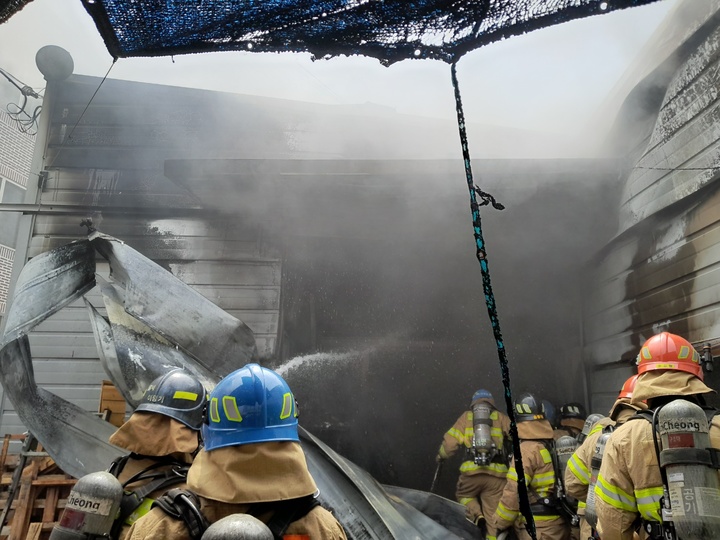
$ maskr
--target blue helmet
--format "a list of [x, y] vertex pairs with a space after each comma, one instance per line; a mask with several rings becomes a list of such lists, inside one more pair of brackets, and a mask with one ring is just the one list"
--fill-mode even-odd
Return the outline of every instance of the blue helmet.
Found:
[[557, 412], [553, 404], [549, 400], [543, 399], [542, 404], [546, 417], [550, 422], [553, 427], [556, 427], [558, 421]]
[[488, 391], [484, 389], [478, 389], [473, 395], [470, 403], [474, 402], [479, 399], [486, 399], [495, 401], [492, 395], [489, 391]]
[[206, 451], [223, 447], [264, 442], [293, 441], [299, 442], [297, 412], [294, 396], [284, 379], [275, 372], [256, 364], [248, 364], [230, 374], [219, 382], [210, 394], [206, 420], [201, 429]]

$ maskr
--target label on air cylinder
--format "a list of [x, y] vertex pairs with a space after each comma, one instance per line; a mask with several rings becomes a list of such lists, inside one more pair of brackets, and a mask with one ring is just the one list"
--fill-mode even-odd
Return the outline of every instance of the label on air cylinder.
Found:
[[[671, 504], [672, 513], [674, 517], [680, 517], [685, 515], [685, 502], [683, 497], [685, 489], [682, 485], [674, 485], [670, 484], [669, 486], [670, 506]], [[692, 488], [688, 490], [692, 493]]]
[[694, 488], [690, 487], [676, 486], [669, 486], [670, 501], [672, 510], [673, 517], [696, 516], [715, 518], [720, 518], [720, 492], [714, 488], [698, 487]]
[[66, 508], [69, 508], [81, 511], [88, 514], [95, 514], [104, 516], [108, 516], [113, 505], [113, 501], [89, 496], [80, 496], [71, 493], [71, 494], [67, 501]]
[[661, 421], [659, 427], [659, 431], [662, 433], [685, 432], [699, 432], [701, 427], [700, 423], [696, 419], [688, 418], [674, 418]]
[[698, 507], [698, 511], [699, 515], [705, 517], [720, 518], [720, 492], [716, 489], [704, 487], [697, 487], [695, 490], [697, 495]]
[[683, 485], [684, 479], [684, 474], [681, 472], [674, 472], [676, 473], [672, 473], [668, 474], [668, 482], [671, 483]]

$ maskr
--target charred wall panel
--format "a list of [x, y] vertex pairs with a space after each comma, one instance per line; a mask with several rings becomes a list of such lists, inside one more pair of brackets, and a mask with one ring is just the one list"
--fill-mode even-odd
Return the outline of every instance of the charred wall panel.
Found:
[[632, 374], [632, 365], [642, 342], [658, 331], [667, 330], [683, 335], [698, 346], [706, 342], [720, 344], [720, 174], [720, 97], [718, 93], [717, 73], [720, 68], [720, 22], [716, 17], [691, 39], [692, 49], [683, 53], [681, 63], [677, 57], [667, 62], [676, 69], [668, 84], [650, 137], [635, 144], [645, 146], [628, 176], [622, 196], [618, 236], [595, 257], [585, 303], [585, 360], [595, 372], [591, 377], [593, 402], [607, 404], [609, 396], [618, 391], [616, 378], [605, 376], [611, 372]]
[[[248, 324], [257, 337], [259, 353], [264, 358], [274, 356], [278, 343], [281, 261], [277, 252], [264, 240], [260, 223], [249, 223], [229, 204], [225, 214], [203, 207], [203, 202], [193, 195], [190, 186], [177, 184], [164, 174], [164, 160], [181, 157], [212, 157], [257, 152], [263, 145], [281, 153], [286, 146], [279, 126], [263, 108], [226, 94], [107, 80], [94, 97], [101, 79], [76, 76], [53, 88], [54, 95], [45, 165], [47, 174], [35, 201], [50, 213], [36, 216], [28, 246], [28, 258], [86, 235], [79, 222], [89, 216], [100, 231], [117, 237], [195, 287], [202, 294]], [[34, 330], [30, 337], [37, 380], [42, 386], [87, 409], [97, 410], [101, 380], [107, 377], [99, 362], [87, 311], [81, 302], [60, 311]], [[5, 402], [0, 432], [17, 432], [19, 428], [11, 403]], [[68, 215], [60, 210], [72, 206], [76, 212]], [[92, 303], [102, 309], [103, 302], [98, 296]], [[230, 193], [230, 199], [241, 200], [241, 194]]]

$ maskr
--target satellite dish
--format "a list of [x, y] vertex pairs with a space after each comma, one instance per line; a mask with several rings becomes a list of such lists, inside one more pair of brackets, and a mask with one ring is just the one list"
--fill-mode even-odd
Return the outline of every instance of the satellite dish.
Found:
[[69, 52], [59, 46], [50, 45], [40, 48], [36, 54], [36, 64], [39, 70], [48, 82], [62, 81], [68, 78], [73, 72], [74, 66], [74, 62]]

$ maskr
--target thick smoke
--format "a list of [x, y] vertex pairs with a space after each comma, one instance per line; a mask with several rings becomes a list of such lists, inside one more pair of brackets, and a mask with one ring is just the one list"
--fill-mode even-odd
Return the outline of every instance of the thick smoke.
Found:
[[[63, 173], [59, 181], [73, 181], [83, 202], [153, 210], [131, 228], [154, 236], [139, 239], [149, 252], [165, 244], [165, 258], [185, 259], [181, 243], [172, 238], [173, 229], [184, 237], [205, 235], [236, 242], [235, 231], [257, 230], [264, 244], [282, 257], [282, 303], [278, 358], [265, 360], [285, 373], [299, 401], [302, 424], [383, 482], [428, 489], [441, 436], [467, 406], [472, 392], [482, 387], [494, 392], [499, 408], [504, 409], [496, 348], [489, 326], [472, 232], [468, 194], [457, 134], [451, 123], [389, 115], [371, 118], [318, 106], [107, 80], [94, 100], [103, 108], [90, 108], [68, 142], [51, 157], [57, 168], [81, 167], [123, 171], [107, 185], [105, 176]], [[515, 391], [531, 391], [556, 403], [585, 400], [581, 353], [580, 307], [583, 264], [610, 238], [615, 222], [616, 178], [613, 162], [545, 159], [486, 160], [481, 148], [492, 143], [470, 131], [476, 183], [506, 206], [504, 212], [482, 207], [487, 253]], [[95, 80], [75, 76], [59, 98], [73, 104], [66, 122], [71, 126], [96, 87]], [[204, 212], [190, 223], [157, 224], [159, 209], [201, 205]], [[121, 237], [130, 228], [106, 217], [102, 231]]]

